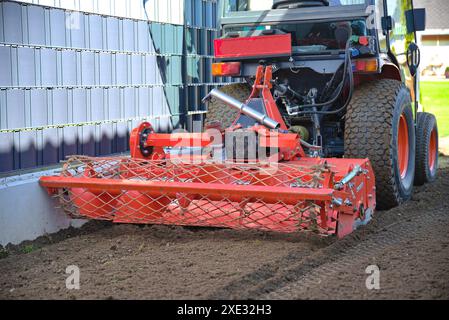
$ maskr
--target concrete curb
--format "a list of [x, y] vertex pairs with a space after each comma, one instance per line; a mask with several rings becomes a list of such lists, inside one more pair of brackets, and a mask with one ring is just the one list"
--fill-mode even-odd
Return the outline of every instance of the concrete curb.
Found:
[[69, 219], [62, 211], [55, 208], [57, 204], [50, 198], [45, 190], [39, 186], [38, 180], [41, 176], [54, 174], [56, 170], [52, 170], [20, 175], [0, 179], [0, 245], [5, 246], [10, 243], [17, 244], [27, 240], [34, 240], [42, 235], [54, 233], [70, 227], [81, 227], [86, 221]]

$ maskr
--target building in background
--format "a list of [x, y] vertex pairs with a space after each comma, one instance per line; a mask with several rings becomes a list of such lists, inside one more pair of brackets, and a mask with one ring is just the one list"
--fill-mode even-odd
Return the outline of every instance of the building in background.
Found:
[[414, 0], [414, 4], [416, 8], [426, 8], [426, 31], [419, 33], [418, 40], [421, 50], [422, 61], [421, 68], [423, 76], [431, 76], [444, 77], [447, 69], [449, 68], [449, 0]]

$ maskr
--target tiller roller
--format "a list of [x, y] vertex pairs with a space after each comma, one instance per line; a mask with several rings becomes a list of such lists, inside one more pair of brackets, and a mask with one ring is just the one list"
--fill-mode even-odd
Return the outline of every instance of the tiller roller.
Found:
[[320, 158], [319, 147], [305, 143], [300, 134], [289, 132], [272, 96], [272, 66], [259, 66], [251, 94], [244, 104], [214, 88], [204, 100], [217, 99], [241, 112], [232, 126], [224, 129], [220, 123], [208, 124], [204, 133], [183, 133], [161, 134], [154, 132], [150, 123], [143, 123], [132, 131], [130, 141], [131, 157], [96, 158], [75, 156], [66, 161], [59, 176], [43, 177], [40, 181], [59, 201], [62, 208], [73, 218], [108, 220], [119, 223], [154, 224], [251, 229], [280, 232], [310, 231], [323, 235], [335, 235], [342, 237], [352, 232], [357, 226], [370, 220], [376, 205], [376, 195], [374, 174], [368, 159]]

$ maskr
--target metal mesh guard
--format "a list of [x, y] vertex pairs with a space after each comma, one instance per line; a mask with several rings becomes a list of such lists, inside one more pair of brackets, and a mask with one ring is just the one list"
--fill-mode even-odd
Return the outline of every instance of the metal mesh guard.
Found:
[[[250, 164], [217, 164], [211, 163], [191, 164], [163, 161], [147, 161], [128, 158], [93, 158], [77, 156], [69, 159], [64, 165], [60, 178], [69, 179], [69, 186], [55, 189], [55, 195], [64, 211], [74, 218], [105, 220], [124, 223], [219, 227], [238, 229], [254, 229], [283, 232], [310, 231], [325, 235], [335, 233], [337, 213], [331, 209], [325, 194], [317, 194], [317, 190], [323, 189], [323, 182], [330, 171], [325, 164], [308, 167], [291, 164], [254, 165]], [[313, 195], [310, 200], [307, 195]]]

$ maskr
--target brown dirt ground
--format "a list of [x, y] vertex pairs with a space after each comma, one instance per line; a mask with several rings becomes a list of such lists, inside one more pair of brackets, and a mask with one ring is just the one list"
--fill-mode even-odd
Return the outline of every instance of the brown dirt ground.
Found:
[[[442, 158], [439, 180], [433, 184], [417, 188], [412, 200], [400, 207], [389, 211], [378, 212], [371, 223], [342, 240], [323, 239], [308, 235], [285, 235], [260, 232], [156, 226], [112, 225], [101, 223], [91, 223], [79, 230], [69, 230], [15, 247], [5, 248], [10, 255], [0, 260], [0, 299], [268, 299], [402, 299], [449, 299], [449, 201], [449, 158]], [[65, 287], [65, 268], [70, 265], [78, 265], [81, 271], [81, 289], [68, 291]], [[379, 266], [381, 274], [381, 289], [372, 291], [365, 289], [366, 267], [373, 264]]]

